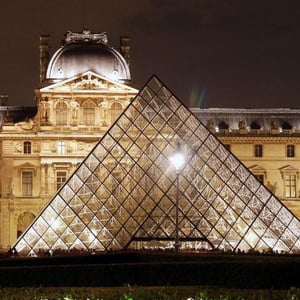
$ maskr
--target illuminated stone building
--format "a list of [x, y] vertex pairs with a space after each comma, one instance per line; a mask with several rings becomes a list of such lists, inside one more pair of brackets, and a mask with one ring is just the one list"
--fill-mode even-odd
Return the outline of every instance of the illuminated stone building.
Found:
[[46, 253], [54, 255], [73, 251], [118, 251], [126, 249], [169, 249], [195, 251], [202, 249], [215, 249], [229, 251], [274, 251], [297, 254], [300, 250], [300, 220], [290, 211], [203, 125], [189, 109], [185, 107], [159, 79], [153, 76], [99, 141], [31, 225], [21, 236], [13, 247], [18, 254], [36, 256]]
[[0, 246], [2, 250], [7, 250], [16, 239], [28, 226], [53, 195], [70, 175], [135, 95], [137, 91], [132, 85], [129, 67], [130, 52], [129, 41], [128, 37], [120, 37], [120, 52], [109, 46], [106, 33], [92, 34], [89, 30], [79, 34], [68, 31], [62, 45], [51, 57], [49, 50], [49, 36], [40, 36], [40, 87], [35, 90], [37, 107], [29, 108], [7, 106], [7, 97], [2, 96], [0, 109], [2, 119], [0, 136], [1, 150], [1, 182], [0, 187], [1, 193], [0, 210]]
[[204, 109], [194, 108], [192, 110], [205, 125], [231, 150], [249, 169], [262, 182], [298, 216], [300, 216], [300, 179], [299, 175], [300, 165], [300, 109], [281, 108], [277, 109], [245, 109], [213, 108]]
[[[56, 192], [61, 188], [65, 192], [63, 185], [97, 143], [107, 132], [113, 123], [129, 104], [138, 92], [133, 86], [130, 73], [130, 55], [129, 38], [121, 37], [120, 53], [108, 45], [106, 33], [94, 34], [88, 31], [79, 34], [68, 32], [61, 47], [53, 55], [49, 54], [49, 36], [40, 36], [40, 84], [36, 92], [37, 107], [8, 107], [6, 97], [1, 98], [1, 130], [0, 134], [1, 150], [1, 176], [0, 249], [7, 250], [25, 230], [53, 197], [57, 200]], [[268, 189], [262, 191], [267, 198], [258, 203], [273, 203], [276, 211], [267, 216], [274, 219], [287, 218], [287, 223], [275, 226], [272, 230], [278, 234], [276, 238], [263, 236], [262, 231], [267, 232], [272, 222], [257, 226], [245, 240], [239, 239], [245, 249], [253, 247], [264, 250], [268, 245], [289, 251], [298, 247], [297, 237], [291, 235], [284, 231], [298, 231], [298, 224], [293, 215], [283, 209], [274, 199], [278, 198], [299, 217], [298, 205], [299, 195], [299, 154], [300, 110], [292, 109], [277, 110], [269, 109], [207, 109], [191, 108], [201, 122], [231, 150]], [[78, 226], [76, 234], [70, 235], [69, 247], [86, 243], [86, 239], [91, 238], [91, 228], [79, 222], [71, 225]], [[232, 242], [233, 236], [220, 238], [214, 235], [224, 249], [235, 249]], [[48, 215], [45, 222], [50, 226], [40, 226], [40, 230], [50, 233], [52, 226], [56, 227], [58, 223], [49, 225], [51, 219]], [[134, 236], [133, 244], [143, 244], [148, 238], [141, 234]], [[207, 231], [203, 235], [199, 233], [199, 227], [193, 227], [199, 234], [193, 237], [206, 243]], [[94, 247], [107, 250], [112, 247], [104, 243], [99, 246], [98, 239], [94, 237]], [[241, 229], [234, 229], [234, 233], [240, 237], [249, 224], [245, 221]], [[221, 207], [228, 207], [223, 201], [231, 192], [224, 190], [218, 194], [224, 197]], [[120, 171], [111, 174], [116, 178], [112, 186], [118, 186]], [[66, 244], [59, 237], [55, 246], [64, 249]], [[204, 227], [218, 230], [225, 218], [221, 217], [218, 225]], [[130, 129], [136, 132], [143, 131], [138, 122]], [[109, 240], [114, 244], [123, 245], [120, 237]], [[187, 222], [184, 231], [185, 239], [189, 237], [188, 231], [191, 227]], [[283, 247], [277, 247], [282, 235], [286, 235]], [[164, 247], [172, 235], [165, 234]], [[123, 231], [128, 229], [123, 223], [118, 230]], [[62, 202], [69, 203], [65, 193]], [[161, 230], [159, 221], [153, 223]], [[175, 121], [167, 125], [176, 126]], [[174, 186], [170, 194], [175, 195]], [[228, 153], [224, 147], [223, 156]], [[231, 214], [230, 218], [236, 218], [235, 214]], [[41, 241], [40, 248], [47, 249], [43, 246]], [[243, 174], [250, 174], [245, 169]], [[134, 221], [130, 226], [137, 226]], [[264, 238], [273, 242], [267, 243]], [[176, 141], [171, 139], [173, 143], [171, 149]]]

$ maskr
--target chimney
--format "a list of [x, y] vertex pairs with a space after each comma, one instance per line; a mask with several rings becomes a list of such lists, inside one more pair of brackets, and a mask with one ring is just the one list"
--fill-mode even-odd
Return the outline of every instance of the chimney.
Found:
[[121, 36], [120, 39], [120, 51], [122, 55], [125, 59], [126, 63], [127, 61], [128, 66], [130, 66], [130, 38], [126, 36]]
[[41, 84], [42, 86], [46, 79], [46, 72], [49, 61], [49, 35], [41, 35], [40, 38], [40, 47], [39, 45], [40, 53], [40, 86]]

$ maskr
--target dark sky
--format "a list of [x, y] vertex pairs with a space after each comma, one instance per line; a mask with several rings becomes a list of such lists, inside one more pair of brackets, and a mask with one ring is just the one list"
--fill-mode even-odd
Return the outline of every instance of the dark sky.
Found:
[[81, 33], [85, 25], [93, 32], [107, 32], [110, 45], [119, 48], [119, 35], [129, 35], [131, 39], [131, 69], [132, 77], [141, 87], [155, 73], [173, 92], [180, 99], [190, 106], [211, 107], [243, 107], [248, 108], [271, 107], [289, 107], [300, 108], [300, 0], [293, 0], [177, 0], [111, 0], [107, 1], [93, 0], [29, 0], [25, 1], [12, 0], [1, 3], [0, 34], [1, 45], [0, 50], [1, 69], [0, 76], [0, 92], [9, 94], [9, 105], [34, 105], [34, 90], [39, 84], [39, 35], [50, 34], [50, 43], [52, 51], [57, 49], [64, 34], [68, 30]]

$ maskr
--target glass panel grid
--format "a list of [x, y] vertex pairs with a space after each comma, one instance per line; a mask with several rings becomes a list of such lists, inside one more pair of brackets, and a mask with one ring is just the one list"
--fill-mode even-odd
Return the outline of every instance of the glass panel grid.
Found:
[[[178, 229], [183, 249], [195, 249], [205, 240], [209, 248], [215, 248], [247, 251], [251, 249], [262, 250], [270, 248], [294, 253], [300, 250], [300, 241], [294, 232], [300, 232], [300, 221], [255, 178], [239, 160], [233, 156], [207, 128], [183, 105], [164, 86], [157, 78], [153, 77], [93, 149], [71, 177], [64, 184], [59, 192], [15, 244], [15, 249], [23, 255], [37, 254], [39, 246], [45, 251], [52, 249], [92, 248], [97, 251], [114, 250], [137, 247], [139, 243], [151, 248], [170, 247], [174, 242], [176, 227], [175, 216], [178, 209], [179, 224]], [[184, 166], [178, 175], [179, 180], [177, 185], [176, 172], [170, 164], [169, 159], [175, 149], [177, 143], [181, 143], [186, 160]], [[178, 206], [175, 204], [178, 194]], [[196, 239], [193, 243], [188, 239]]]

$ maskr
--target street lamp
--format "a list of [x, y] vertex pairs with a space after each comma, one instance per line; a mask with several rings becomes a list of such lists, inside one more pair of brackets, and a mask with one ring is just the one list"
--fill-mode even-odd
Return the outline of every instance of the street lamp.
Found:
[[176, 193], [175, 214], [175, 252], [178, 253], [180, 244], [179, 239], [179, 220], [178, 216], [179, 212], [179, 177], [180, 171], [185, 161], [184, 155], [183, 154], [181, 150], [181, 145], [179, 142], [176, 147], [175, 151], [173, 155], [170, 159], [171, 163], [175, 166], [176, 174]]

